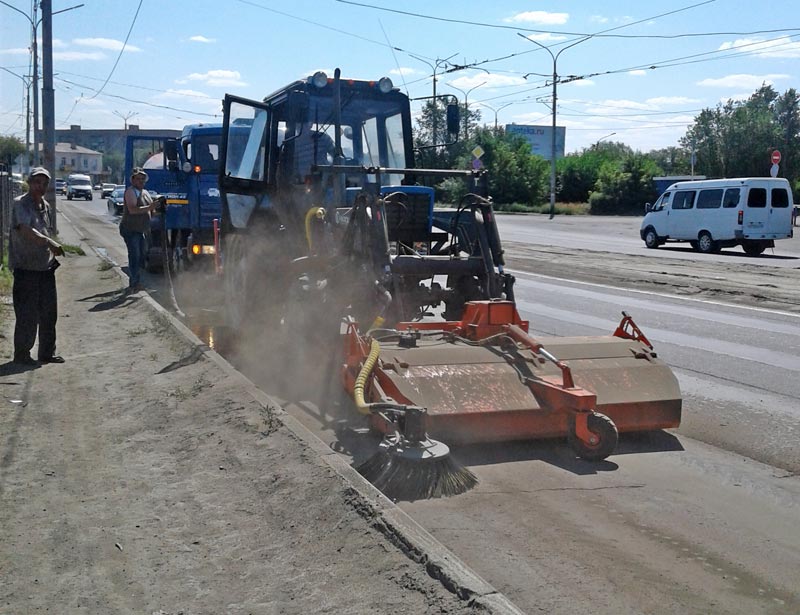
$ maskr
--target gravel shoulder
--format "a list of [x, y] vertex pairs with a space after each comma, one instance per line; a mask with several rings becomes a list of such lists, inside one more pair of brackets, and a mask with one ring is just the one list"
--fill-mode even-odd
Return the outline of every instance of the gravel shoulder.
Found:
[[800, 268], [769, 268], [747, 263], [732, 254], [730, 263], [697, 260], [657, 259], [641, 256], [581, 250], [504, 241], [508, 268], [562, 278], [643, 290], [653, 291], [789, 312], [800, 313]]
[[[190, 344], [141, 296], [123, 296], [120, 276], [85, 246], [88, 255], [67, 257], [59, 273], [59, 350], [67, 363], [20, 371], [11, 362], [14, 315], [6, 304], [0, 338], [0, 613], [156, 613], [160, 615], [238, 613], [451, 613], [504, 612], [505, 600], [488, 586], [480, 597], [442, 572], [441, 568], [392, 526], [392, 508], [358, 490], [283, 423], [280, 410], [255, 400], [235, 372], [227, 372]], [[70, 243], [80, 243], [65, 227], [61, 236]]]

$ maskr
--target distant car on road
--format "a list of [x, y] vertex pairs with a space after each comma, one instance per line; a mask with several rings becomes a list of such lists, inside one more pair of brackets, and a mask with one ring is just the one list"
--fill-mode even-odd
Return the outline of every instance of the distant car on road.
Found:
[[83, 198], [86, 200], [92, 200], [93, 198], [91, 181], [89, 176], [81, 174], [71, 174], [67, 180], [67, 190], [66, 195], [68, 200], [72, 200], [74, 198]]
[[66, 186], [66, 181], [62, 178], [56, 178], [55, 183], [55, 190], [56, 194], [64, 194], [64, 193]]
[[123, 200], [124, 198], [125, 186], [116, 186], [107, 199], [107, 206], [109, 215], [121, 215], [123, 210]]
[[103, 183], [101, 187], [101, 198], [106, 198], [110, 196], [113, 191], [117, 188], [117, 185], [112, 183]]

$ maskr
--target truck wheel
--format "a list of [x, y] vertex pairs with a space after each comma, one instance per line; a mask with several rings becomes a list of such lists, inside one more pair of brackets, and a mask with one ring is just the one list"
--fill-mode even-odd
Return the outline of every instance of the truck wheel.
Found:
[[67, 199], [71, 201], [72, 200], [72, 196], [71, 194], [67, 194]]
[[743, 249], [746, 254], [750, 256], [759, 256], [765, 251], [765, 247], [761, 244], [757, 242], [748, 242], [743, 245]]
[[652, 227], [648, 227], [645, 232], [644, 241], [647, 248], [652, 249], [658, 248], [661, 244], [661, 243], [655, 231]]
[[578, 456], [589, 461], [599, 461], [604, 459], [614, 452], [618, 443], [618, 430], [612, 420], [604, 414], [593, 412], [587, 418], [587, 425], [589, 430], [596, 438], [596, 442], [588, 443], [581, 440], [575, 433], [575, 417], [571, 417], [567, 438], [569, 445]]
[[712, 239], [711, 235], [708, 232], [704, 231], [699, 234], [696, 248], [699, 252], [707, 254], [714, 253], [719, 251], [719, 246], [717, 242]]

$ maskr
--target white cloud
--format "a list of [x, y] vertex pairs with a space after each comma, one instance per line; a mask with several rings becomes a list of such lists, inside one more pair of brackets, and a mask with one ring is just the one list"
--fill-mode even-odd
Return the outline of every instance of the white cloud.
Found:
[[195, 42], [205, 43], [208, 44], [216, 42], [216, 38], [208, 38], [204, 36], [200, 35], [196, 35], [195, 36], [191, 36], [188, 40]]
[[710, 87], [748, 88], [754, 90], [760, 88], [762, 84], [772, 85], [777, 80], [787, 79], [791, 76], [784, 74], [770, 74], [764, 75], [742, 74], [733, 74], [715, 79], [705, 79], [697, 82], [697, 85]]
[[604, 24], [608, 23], [610, 19], [606, 17], [601, 15], [593, 15], [590, 17], [590, 21], [595, 23]]
[[400, 67], [390, 70], [389, 73], [391, 75], [404, 76], [408, 76], [422, 73], [416, 69], [407, 67]]
[[[192, 73], [185, 78], [190, 81], [200, 81], [205, 83], [210, 86], [226, 87], [229, 86], [245, 86], [247, 84], [241, 80], [240, 72], [231, 70], [215, 69], [217, 70], [211, 70], [205, 73]], [[178, 83], [185, 83], [185, 81], [178, 81]]]
[[647, 75], [647, 71], [639, 69], [640, 70], [633, 70], [628, 72], [629, 75], [638, 77]]
[[0, 54], [9, 55], [26, 55], [26, 56], [31, 54], [31, 50], [28, 48], [10, 48], [6, 49], [0, 50]]
[[719, 46], [719, 50], [735, 50], [750, 53], [759, 57], [766, 58], [800, 58], [800, 41], [793, 41], [790, 37], [786, 36], [773, 40], [766, 41], [759, 39], [738, 39], [732, 42], [726, 42]]
[[747, 93], [738, 93], [723, 97], [721, 97], [718, 101], [724, 104], [730, 100], [737, 101], [745, 101], [752, 96], [753, 92]]
[[197, 97], [202, 98], [211, 98], [208, 94], [195, 90], [187, 89], [169, 89], [161, 95], [164, 97], [169, 98]]
[[587, 106], [586, 112], [595, 115], [618, 115], [620, 111], [625, 111], [630, 112], [655, 110], [653, 105], [636, 101], [623, 99], [607, 99], [605, 100], [596, 101]]
[[98, 61], [106, 59], [106, 55], [101, 52], [90, 52], [68, 51], [60, 51], [56, 52], [53, 52], [53, 59], [63, 61]]
[[515, 15], [504, 20], [507, 22], [514, 23], [525, 23], [539, 25], [561, 25], [566, 24], [569, 18], [569, 13], [554, 13], [543, 11], [527, 11]]
[[549, 42], [556, 42], [561, 41], [566, 39], [568, 37], [561, 35], [557, 35], [549, 33], [537, 33], [526, 36], [529, 40], [538, 42], [542, 43]]
[[487, 74], [476, 74], [476, 75], [460, 77], [449, 82], [447, 84], [459, 89], [466, 90], [479, 86], [482, 88], [491, 88], [524, 85], [526, 82], [523, 78], [509, 75]]
[[82, 38], [78, 39], [73, 39], [74, 44], [82, 46], [94, 47], [114, 51], [119, 51], [123, 49], [123, 44], [126, 51], [135, 52], [140, 52], [141, 49], [130, 44], [124, 45], [124, 43], [115, 39], [103, 38]]
[[677, 96], [670, 97], [655, 97], [646, 100], [646, 103], [660, 108], [661, 107], [671, 105], [681, 105], [694, 104], [703, 102], [699, 99]]
[[580, 79], [572, 81], [566, 82], [568, 83], [564, 85], [570, 85], [578, 87], [590, 87], [596, 85], [596, 82], [590, 79], [583, 78], [585, 79]]

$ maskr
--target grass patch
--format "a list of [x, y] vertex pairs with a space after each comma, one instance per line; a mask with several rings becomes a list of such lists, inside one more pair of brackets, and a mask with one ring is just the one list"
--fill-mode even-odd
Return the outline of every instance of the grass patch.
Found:
[[[532, 205], [519, 203], [512, 203], [510, 204], [494, 204], [494, 211], [512, 213], [525, 213], [550, 214], [550, 203]], [[557, 215], [588, 215], [590, 210], [588, 203], [559, 203], [555, 203], [554, 212]]]

